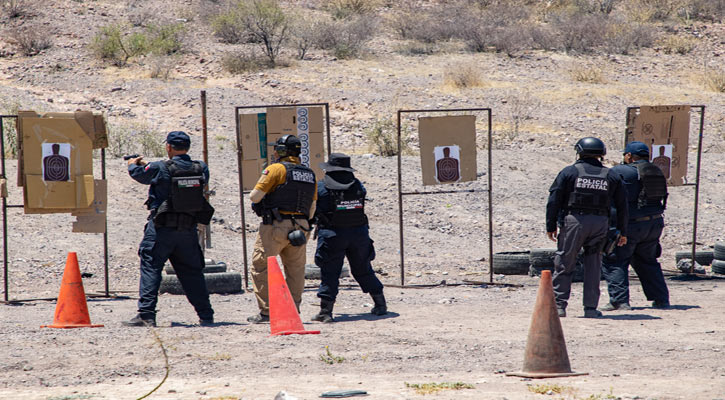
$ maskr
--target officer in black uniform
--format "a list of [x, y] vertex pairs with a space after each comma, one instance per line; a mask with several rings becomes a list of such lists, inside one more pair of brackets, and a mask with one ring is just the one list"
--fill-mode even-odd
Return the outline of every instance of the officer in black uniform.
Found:
[[319, 164], [325, 172], [324, 178], [318, 185], [318, 206], [315, 214], [318, 227], [318, 240], [314, 263], [321, 268], [321, 283], [317, 294], [321, 302], [321, 310], [313, 319], [314, 321], [333, 322], [332, 311], [338, 292], [339, 280], [344, 258], [347, 257], [353, 277], [359, 284], [363, 292], [370, 293], [375, 305], [370, 312], [375, 315], [383, 315], [388, 313], [382, 285], [372, 268], [371, 263], [375, 256], [373, 242], [369, 236], [368, 220], [364, 210], [366, 191], [363, 185], [353, 174], [354, 169], [350, 167], [350, 157], [341, 153], [332, 153], [328, 162]]
[[168, 259], [175, 271], [189, 302], [194, 306], [202, 326], [213, 325], [213, 311], [202, 272], [204, 261], [197, 234], [197, 223], [208, 224], [214, 211], [204, 197], [204, 186], [209, 180], [209, 173], [207, 165], [200, 161], [192, 161], [187, 154], [190, 147], [190, 138], [185, 132], [173, 131], [168, 134], [166, 140], [166, 150], [170, 160], [147, 163], [140, 157], [128, 159], [128, 170], [131, 177], [139, 183], [150, 185], [148, 199], [145, 203], [150, 211], [143, 238], [138, 251], [141, 260], [140, 269], [140, 283], [138, 307], [138, 315], [122, 324], [129, 326], [156, 326], [156, 308], [163, 266]]
[[575, 269], [577, 254], [584, 247], [584, 293], [583, 297], [584, 317], [594, 318], [602, 315], [598, 310], [600, 273], [602, 256], [601, 252], [606, 240], [610, 203], [614, 205], [617, 211], [617, 227], [621, 233], [618, 245], [624, 245], [627, 240], [626, 235], [627, 207], [625, 190], [621, 178], [603, 165], [600, 160], [606, 153], [606, 147], [599, 138], [587, 137], [578, 141], [574, 147], [579, 158], [574, 164], [565, 168], [560, 172], [551, 186], [546, 211], [546, 222], [547, 236], [553, 241], [557, 241], [557, 250], [554, 261], [555, 269], [553, 276], [553, 285], [559, 317], [566, 317], [566, 309], [571, 289], [572, 274]]
[[612, 255], [603, 259], [602, 272], [607, 282], [610, 301], [601, 308], [602, 312], [620, 309], [627, 310], [631, 309], [629, 302], [629, 292], [628, 269], [630, 262], [640, 281], [645, 295], [655, 308], [669, 308], [669, 294], [660, 265], [657, 259], [661, 254], [660, 237], [664, 227], [663, 213], [666, 207], [667, 191], [667, 183], [664, 174], [660, 168], [648, 161], [650, 153], [648, 146], [644, 142], [632, 141], [624, 148], [624, 164], [613, 167], [612, 171], [621, 176], [627, 189], [627, 199], [629, 207], [628, 240], [626, 245], [615, 249]]

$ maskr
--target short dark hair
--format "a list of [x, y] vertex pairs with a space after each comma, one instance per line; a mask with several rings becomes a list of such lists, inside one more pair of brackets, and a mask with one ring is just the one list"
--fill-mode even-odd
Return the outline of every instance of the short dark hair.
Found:
[[181, 146], [177, 145], [169, 144], [170, 145], [172, 149], [179, 151], [188, 151], [190, 148], [190, 146]]

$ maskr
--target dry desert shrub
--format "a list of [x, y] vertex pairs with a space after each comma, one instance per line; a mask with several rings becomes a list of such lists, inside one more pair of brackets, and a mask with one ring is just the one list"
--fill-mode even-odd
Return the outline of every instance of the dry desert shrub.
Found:
[[518, 92], [512, 90], [507, 93], [506, 98], [506, 103], [505, 107], [506, 113], [510, 122], [510, 129], [506, 132], [505, 132], [507, 140], [512, 141], [517, 138], [520, 132], [521, 125], [526, 121], [531, 119], [535, 110], [540, 106], [540, 101], [531, 95], [531, 91], [525, 90]]
[[179, 53], [184, 49], [183, 37], [185, 30], [182, 24], [150, 25], [143, 31], [131, 31], [126, 24], [111, 24], [102, 27], [98, 33], [94, 36], [89, 46], [94, 55], [98, 58], [109, 61], [114, 65], [121, 67], [126, 66], [130, 59], [143, 55], [150, 54], [163, 56]]
[[691, 0], [621, 0], [619, 7], [625, 14], [629, 20], [641, 22], [660, 21], [664, 21], [676, 15], [677, 10], [686, 5]]
[[703, 76], [703, 80], [706, 87], [707, 88], [712, 91], [721, 93], [725, 93], [725, 69], [716, 69], [712, 68], [707, 70], [706, 70]]
[[177, 58], [173, 56], [161, 55], [155, 55], [148, 58], [148, 63], [150, 71], [150, 77], [156, 79], [161, 79], [165, 81], [169, 79], [171, 74], [172, 70], [177, 66], [178, 62]]
[[336, 57], [340, 59], [354, 58], [360, 55], [364, 47], [374, 36], [378, 22], [376, 18], [369, 16], [360, 16], [354, 18], [321, 22], [318, 26], [319, 29], [315, 45], [321, 49], [330, 51]]
[[141, 123], [123, 124], [116, 124], [108, 123], [108, 133], [109, 145], [107, 149], [112, 157], [119, 157], [130, 154], [137, 153], [147, 157], [161, 157], [165, 155], [165, 148], [163, 142], [163, 135], [156, 131]]
[[233, 51], [223, 55], [221, 60], [222, 68], [228, 72], [235, 75], [258, 71], [261, 70], [275, 67], [271, 65], [268, 58], [261, 56], [249, 51]]
[[677, 54], [684, 55], [690, 53], [696, 46], [696, 41], [694, 38], [680, 35], [668, 35], [660, 39], [659, 44], [665, 54]]
[[389, 25], [401, 39], [407, 39], [430, 44], [451, 39], [460, 36], [461, 28], [456, 24], [464, 18], [467, 12], [466, 8], [459, 5], [443, 5], [426, 8], [415, 2], [411, 1], [400, 5], [395, 13], [389, 20]]
[[11, 19], [23, 17], [31, 15], [34, 13], [34, 10], [37, 5], [37, 0], [0, 0], [0, 10], [2, 14]]
[[457, 64], [449, 66], [444, 73], [444, 85], [460, 89], [479, 87], [484, 86], [485, 82], [482, 76], [480, 68], [471, 63], [465, 63], [461, 64]]
[[[398, 154], [397, 126], [393, 119], [381, 117], [373, 121], [372, 125], [365, 130], [365, 135], [371, 152], [378, 155], [385, 156], [393, 156]], [[402, 154], [410, 154], [412, 151], [410, 144], [410, 134], [408, 129], [401, 129], [400, 147]]]
[[585, 63], [574, 63], [569, 70], [570, 75], [575, 81], [579, 82], [599, 84], [605, 83], [604, 73], [603, 69], [597, 66], [591, 64]]
[[695, 19], [722, 23], [725, 16], [725, 0], [689, 0], [688, 6], [684, 8], [685, 15], [684, 16], [686, 20]]
[[31, 56], [39, 54], [43, 50], [50, 48], [53, 44], [51, 35], [44, 29], [36, 27], [27, 27], [23, 28], [18, 28], [10, 32], [10, 40], [20, 51], [24, 56]]
[[297, 59], [303, 60], [309, 50], [317, 46], [321, 30], [325, 22], [323, 19], [312, 17], [298, 18], [292, 26], [292, 34], [290, 40], [291, 43], [297, 51]]
[[336, 19], [345, 19], [353, 17], [371, 14], [382, 4], [379, 0], [325, 0], [323, 8], [327, 11]]

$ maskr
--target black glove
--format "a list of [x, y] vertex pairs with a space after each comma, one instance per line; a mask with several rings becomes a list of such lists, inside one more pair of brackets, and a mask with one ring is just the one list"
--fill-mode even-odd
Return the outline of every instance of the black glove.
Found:
[[259, 203], [252, 203], [252, 209], [256, 215], [261, 217], [264, 213], [264, 208], [260, 201]]

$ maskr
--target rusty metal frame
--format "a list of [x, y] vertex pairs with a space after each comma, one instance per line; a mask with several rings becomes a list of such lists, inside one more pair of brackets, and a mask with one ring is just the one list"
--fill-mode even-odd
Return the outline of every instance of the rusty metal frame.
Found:
[[243, 253], [244, 269], [244, 289], [247, 290], [249, 286], [249, 271], [247, 250], [246, 227], [246, 219], [244, 203], [244, 194], [250, 192], [244, 191], [242, 182], [243, 174], [242, 167], [243, 151], [239, 134], [240, 124], [240, 110], [276, 108], [293, 107], [310, 107], [323, 106], [325, 109], [326, 146], [328, 159], [331, 152], [331, 141], [329, 109], [329, 103], [298, 103], [294, 104], [276, 104], [262, 105], [240, 106], [235, 106], [235, 134], [237, 142], [237, 151], [238, 171], [239, 185], [240, 205]]
[[[7, 212], [7, 208], [24, 208], [24, 205], [8, 205], [6, 197], [2, 197], [3, 253], [3, 267], [4, 299], [1, 303], [7, 304], [38, 300], [40, 299], [23, 299], [9, 300], [9, 279], [8, 256], [8, 244], [7, 235], [8, 231]], [[5, 142], [4, 123], [5, 119], [15, 119], [16, 127], [16, 132], [18, 128], [19, 119], [17, 115], [0, 115], [0, 178], [7, 180], [6, 171]], [[104, 259], [104, 294], [100, 295], [93, 295], [96, 297], [117, 297], [111, 295], [109, 291], [109, 272], [108, 261], [109, 257], [108, 246], [108, 214], [106, 211], [105, 216], [105, 231], [103, 235]], [[101, 169], [102, 179], [106, 180], [106, 162], [105, 149], [101, 148]], [[55, 300], [58, 298], [42, 299], [43, 300]]]
[[397, 173], [398, 183], [399, 225], [400, 255], [400, 277], [401, 287], [405, 287], [404, 232], [403, 224], [404, 220], [403, 215], [403, 196], [408, 195], [423, 195], [453, 193], [468, 192], [475, 192], [475, 189], [417, 192], [403, 192], [402, 183], [402, 155], [401, 136], [402, 114], [417, 113], [437, 113], [466, 112], [470, 113], [481, 112], [487, 112], [488, 132], [488, 211], [489, 233], [489, 282], [493, 282], [493, 234], [492, 191], [492, 112], [491, 108], [460, 108], [456, 109], [419, 109], [397, 110], [397, 155], [398, 169]]
[[[691, 255], [693, 262], [688, 273], [686, 274], [694, 274], [694, 264], [697, 242], [697, 229], [699, 202], [700, 180], [701, 167], [702, 145], [704, 126], [705, 105], [690, 105], [690, 109], [699, 109], [700, 117], [699, 125], [698, 142], [695, 183], [693, 184], [687, 183], [680, 186], [694, 186], [695, 188], [693, 212], [693, 225], [692, 238]], [[640, 106], [635, 106], [633, 107], [627, 107], [626, 112], [624, 145], [626, 142], [627, 127], [630, 120], [631, 113], [635, 110], [639, 110]]]

